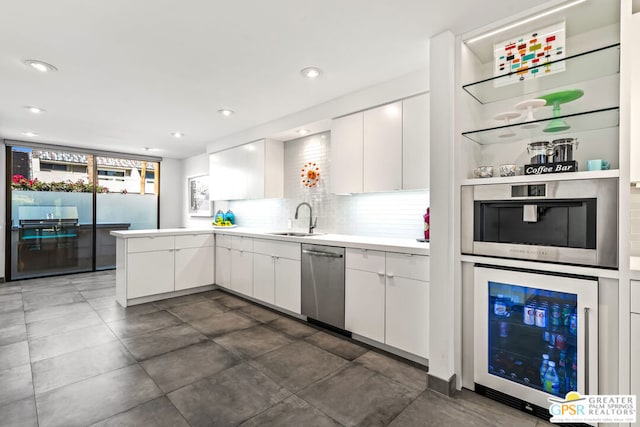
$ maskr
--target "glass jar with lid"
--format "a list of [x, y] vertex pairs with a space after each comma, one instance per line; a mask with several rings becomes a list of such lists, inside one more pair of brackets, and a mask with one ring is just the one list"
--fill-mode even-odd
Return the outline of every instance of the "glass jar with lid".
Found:
[[548, 155], [550, 152], [550, 143], [547, 141], [537, 141], [528, 143], [527, 150], [530, 155], [530, 160], [531, 164], [544, 164], [548, 162]]
[[553, 155], [553, 162], [564, 162], [573, 160], [573, 152], [576, 148], [577, 150], [578, 142], [576, 138], [563, 138], [552, 141]]

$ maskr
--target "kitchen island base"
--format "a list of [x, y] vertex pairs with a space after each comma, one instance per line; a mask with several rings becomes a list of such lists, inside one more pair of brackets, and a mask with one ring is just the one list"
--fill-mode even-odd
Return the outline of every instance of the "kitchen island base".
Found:
[[219, 289], [218, 285], [207, 285], [200, 287], [164, 293], [129, 299], [116, 297], [117, 302], [124, 308], [137, 305], [183, 296], [199, 293], [212, 290]]

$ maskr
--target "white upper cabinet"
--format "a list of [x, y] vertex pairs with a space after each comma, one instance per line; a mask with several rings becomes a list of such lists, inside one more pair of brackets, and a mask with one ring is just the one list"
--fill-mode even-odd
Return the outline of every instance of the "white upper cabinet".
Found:
[[[631, 101], [630, 105], [631, 115], [630, 144], [630, 182], [640, 182], [640, 124], [637, 119], [640, 114], [640, 82], [635, 78], [631, 80]], [[640, 43], [640, 13], [632, 14], [632, 26], [631, 26], [633, 41], [632, 46], [638, 46]], [[631, 68], [633, 77], [640, 75], [640, 56], [636, 54], [631, 56]]]
[[429, 94], [422, 94], [402, 101], [402, 131], [403, 135], [402, 146], [402, 188], [408, 190], [429, 188]]
[[331, 138], [331, 191], [334, 193], [359, 193], [363, 191], [363, 114], [362, 112], [332, 120]]
[[210, 156], [209, 171], [211, 180], [210, 189], [211, 200], [227, 200], [273, 198], [283, 198], [284, 157], [283, 142], [272, 140], [264, 139], [237, 147], [211, 154]]
[[376, 192], [402, 189], [402, 158], [403, 154], [402, 127], [402, 101], [375, 108], [364, 112], [363, 175], [363, 192]]
[[427, 189], [429, 184], [429, 97], [427, 93], [417, 96], [332, 120], [331, 153], [332, 193], [344, 193], [379, 192], [400, 190]]

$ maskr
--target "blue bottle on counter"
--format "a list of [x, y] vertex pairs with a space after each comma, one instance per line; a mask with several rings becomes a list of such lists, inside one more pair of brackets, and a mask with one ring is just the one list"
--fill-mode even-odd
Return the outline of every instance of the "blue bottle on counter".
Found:
[[214, 217], [214, 221], [215, 223], [222, 222], [224, 221], [225, 215], [223, 211], [222, 210], [218, 210], [215, 215]]
[[235, 223], [235, 214], [229, 209], [224, 215], [224, 220], [226, 221], [230, 221], [233, 226]]

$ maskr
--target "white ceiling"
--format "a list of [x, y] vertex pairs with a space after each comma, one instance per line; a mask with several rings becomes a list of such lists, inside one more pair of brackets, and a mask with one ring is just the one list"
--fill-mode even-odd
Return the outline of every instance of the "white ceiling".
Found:
[[[179, 159], [204, 152], [209, 142], [350, 93], [427, 67], [426, 44], [430, 37], [448, 28], [458, 35], [539, 4], [537, 0], [319, 0], [257, 0], [251, 1], [177, 0], [0, 0], [0, 138], [25, 140], [143, 154], [145, 146], [153, 149], [148, 154]], [[39, 59], [59, 67], [59, 72], [42, 74], [22, 64], [25, 59]], [[311, 65], [321, 67], [325, 73], [314, 82], [300, 78], [299, 69]], [[23, 109], [27, 104], [45, 108], [47, 113], [36, 116]], [[236, 115], [225, 118], [215, 112], [222, 107], [236, 110]], [[184, 132], [186, 137], [178, 140], [169, 135], [174, 131]], [[39, 133], [37, 138], [24, 137], [23, 130]]]

